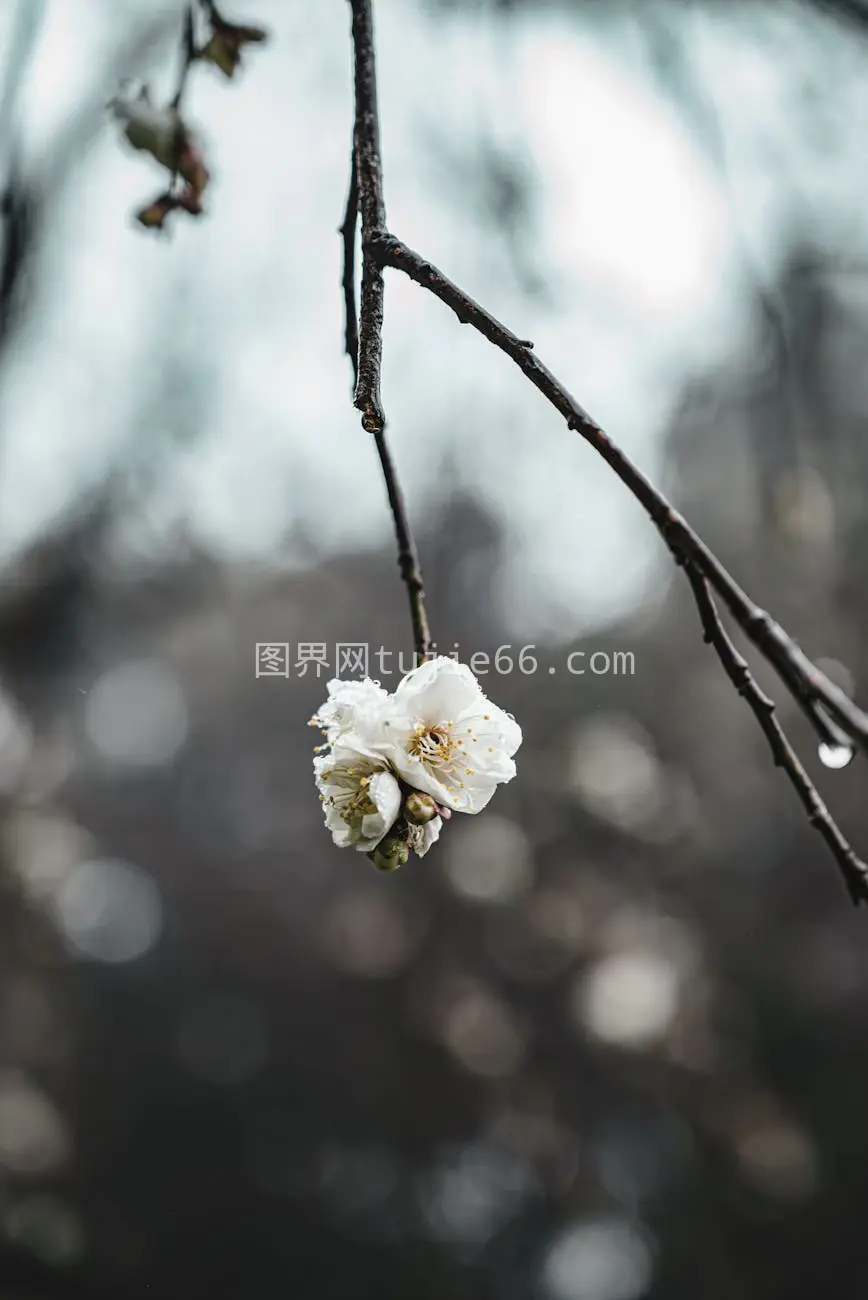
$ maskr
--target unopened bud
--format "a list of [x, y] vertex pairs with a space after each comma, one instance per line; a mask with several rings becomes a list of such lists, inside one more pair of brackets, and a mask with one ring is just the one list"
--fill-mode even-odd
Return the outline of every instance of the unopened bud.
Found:
[[433, 820], [438, 814], [438, 807], [435, 801], [430, 795], [417, 791], [413, 791], [407, 797], [403, 806], [403, 813], [409, 823], [418, 826], [424, 825]]
[[409, 859], [409, 846], [402, 840], [395, 837], [386, 837], [368, 856], [375, 867], [382, 872], [392, 872], [404, 865]]

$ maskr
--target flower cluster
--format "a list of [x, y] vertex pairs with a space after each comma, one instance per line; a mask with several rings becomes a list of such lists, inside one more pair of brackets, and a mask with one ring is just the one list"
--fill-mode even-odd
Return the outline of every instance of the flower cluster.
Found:
[[404, 677], [392, 695], [374, 681], [331, 681], [328, 686], [328, 699], [310, 721], [324, 732], [325, 740], [314, 760], [315, 778], [324, 808], [326, 825], [337, 845], [368, 853], [378, 868], [392, 871], [406, 862], [411, 851], [422, 857], [439, 837], [442, 825], [454, 812], [477, 813], [488, 804], [497, 785], [511, 780], [515, 773], [514, 757], [523, 739], [516, 720], [488, 701], [470, 670], [450, 658], [438, 657], [427, 661]]
[[136, 97], [116, 95], [110, 106], [124, 126], [124, 136], [134, 149], [150, 154], [171, 175], [168, 187], [136, 213], [136, 220], [146, 228], [162, 230], [170, 213], [181, 211], [197, 217], [203, 213], [203, 194], [210, 180], [201, 145], [194, 131], [182, 116], [181, 104], [188, 71], [196, 61], [211, 63], [231, 80], [240, 63], [244, 46], [266, 42], [267, 34], [263, 28], [231, 23], [221, 16], [212, 0], [198, 0], [209, 27], [202, 45], [196, 43], [193, 5], [188, 6], [181, 82], [175, 97], [165, 108], [155, 107], [145, 86]]

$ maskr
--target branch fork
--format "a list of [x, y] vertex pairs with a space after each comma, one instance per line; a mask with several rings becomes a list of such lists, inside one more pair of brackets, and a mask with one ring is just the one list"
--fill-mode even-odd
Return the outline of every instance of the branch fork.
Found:
[[[361, 413], [363, 427], [374, 436], [394, 522], [400, 571], [408, 592], [418, 663], [428, 655], [430, 642], [421, 571], [395, 468], [388, 450], [380, 388], [385, 269], [398, 270], [450, 308], [461, 323], [469, 325], [510, 358], [566, 421], [600, 455], [649, 515], [678, 566], [685, 571], [699, 613], [704, 639], [714, 650], [734, 688], [752, 710], [768, 742], [775, 765], [784, 770], [804, 808], [809, 822], [822, 836], [834, 858], [854, 905], [868, 902], [868, 870], [835, 823], [776, 718], [774, 702], [760, 689], [723, 625], [714, 599], [718, 597], [742, 632], [775, 671], [782, 684], [800, 706], [823, 744], [868, 750], [868, 716], [816, 667], [787, 632], [746, 594], [702, 539], [633, 462], [605, 433], [533, 351], [533, 344], [513, 333], [432, 264], [389, 231], [386, 220], [379, 134], [372, 0], [350, 0], [355, 73], [355, 114], [350, 185], [345, 219], [340, 229], [344, 246], [345, 347], [352, 363], [355, 385], [354, 404]], [[359, 222], [361, 226], [362, 269], [360, 307], [357, 315], [355, 285], [355, 250]]]

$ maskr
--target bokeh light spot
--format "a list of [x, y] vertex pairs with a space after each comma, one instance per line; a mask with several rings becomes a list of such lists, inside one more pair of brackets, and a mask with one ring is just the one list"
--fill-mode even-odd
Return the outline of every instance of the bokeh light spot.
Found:
[[10, 1070], [0, 1073], [0, 1164], [13, 1174], [28, 1175], [45, 1174], [57, 1170], [66, 1160], [68, 1153], [68, 1134], [62, 1117], [49, 1097], [21, 1072]]
[[510, 901], [524, 893], [532, 881], [533, 869], [531, 847], [525, 832], [515, 823], [496, 814], [487, 813], [484, 817], [460, 827], [459, 832], [449, 836], [446, 863], [447, 879], [456, 893], [466, 899], [483, 903], [501, 903]]
[[680, 978], [676, 966], [663, 954], [633, 950], [606, 956], [581, 977], [576, 990], [576, 1012], [580, 1021], [595, 1037], [618, 1046], [640, 1048], [658, 1041], [666, 1032], [679, 1009], [680, 995]]
[[53, 904], [55, 919], [69, 947], [82, 956], [109, 963], [122, 963], [136, 960], [153, 948], [159, 939], [162, 927], [162, 901], [157, 885], [144, 871], [130, 863], [113, 859], [96, 859], [81, 863], [70, 872], [55, 894]]
[[612, 1219], [578, 1224], [566, 1230], [556, 1238], [548, 1250], [543, 1271], [544, 1289], [551, 1300], [638, 1300], [648, 1289], [653, 1275], [653, 1255], [646, 1234], [626, 1220]]
[[79, 1261], [84, 1251], [84, 1234], [82, 1224], [74, 1209], [57, 1195], [39, 1194], [26, 1197], [14, 1203], [4, 1216], [4, 1228], [9, 1238], [53, 1267], [69, 1266]]
[[187, 730], [187, 709], [183, 691], [174, 673], [165, 665], [156, 660], [143, 660], [114, 667], [98, 680], [88, 697], [85, 719], [87, 734], [101, 756], [115, 763], [140, 767], [156, 766], [169, 762], [183, 745]]

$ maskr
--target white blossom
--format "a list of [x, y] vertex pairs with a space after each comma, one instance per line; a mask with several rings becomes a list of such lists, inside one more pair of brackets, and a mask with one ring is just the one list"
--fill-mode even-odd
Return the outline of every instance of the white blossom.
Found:
[[327, 683], [328, 698], [311, 720], [311, 725], [317, 726], [325, 733], [328, 744], [334, 745], [341, 736], [352, 731], [358, 735], [375, 741], [382, 738], [382, 725], [391, 697], [383, 687], [368, 678], [358, 681], [335, 678]]
[[488, 804], [497, 786], [515, 776], [514, 756], [523, 738], [516, 720], [488, 700], [471, 671], [451, 658], [438, 657], [410, 672], [391, 695], [373, 680], [328, 682], [328, 699], [310, 720], [327, 738], [313, 764], [328, 827], [338, 847], [352, 847], [368, 853], [379, 870], [394, 871], [413, 851], [422, 858], [439, 838], [444, 821], [455, 812], [478, 813]]
[[352, 847], [362, 852], [371, 852], [389, 832], [398, 818], [401, 804], [401, 791], [397, 780], [382, 758], [369, 752], [357, 736], [347, 731], [328, 752], [314, 757], [315, 777], [324, 808], [326, 825], [338, 847]]
[[488, 700], [470, 669], [448, 657], [437, 657], [414, 669], [400, 682], [379, 725], [385, 738], [373, 742], [397, 773], [411, 787], [430, 794], [438, 803], [459, 812], [478, 813], [487, 805], [498, 785], [515, 777], [514, 756], [522, 741], [521, 729], [513, 718]]

